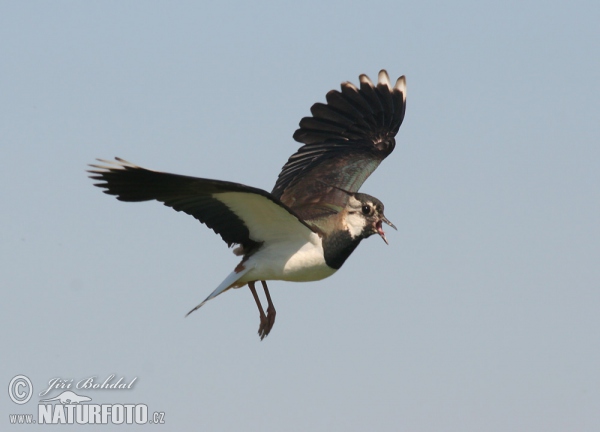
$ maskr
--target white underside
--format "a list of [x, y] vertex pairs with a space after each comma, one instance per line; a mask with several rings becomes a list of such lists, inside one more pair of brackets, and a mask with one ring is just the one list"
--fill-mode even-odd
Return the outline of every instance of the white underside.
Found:
[[316, 233], [305, 230], [311, 234], [307, 236], [288, 237], [277, 240], [272, 240], [253, 255], [225, 279], [197, 308], [212, 299], [231, 288], [240, 288], [249, 282], [263, 280], [280, 280], [296, 282], [304, 282], [321, 280], [335, 273], [336, 269], [330, 268], [325, 262], [321, 238]]
[[308, 242], [300, 239], [291, 243], [288, 238], [282, 242], [274, 242], [266, 245], [246, 261], [243, 265], [249, 269], [238, 281], [241, 285], [250, 281], [263, 280], [278, 280], [302, 282], [321, 280], [332, 275], [336, 270], [329, 267], [325, 262], [321, 239], [317, 234], [312, 233]]
[[260, 195], [236, 192], [213, 194], [215, 198], [227, 205], [231, 210], [242, 218], [249, 231], [251, 239], [262, 242], [263, 246], [242, 265], [248, 270], [240, 275], [237, 285], [243, 285], [249, 281], [265, 280], [308, 281], [320, 280], [336, 272], [327, 266], [324, 259], [321, 237], [302, 223], [283, 207]]

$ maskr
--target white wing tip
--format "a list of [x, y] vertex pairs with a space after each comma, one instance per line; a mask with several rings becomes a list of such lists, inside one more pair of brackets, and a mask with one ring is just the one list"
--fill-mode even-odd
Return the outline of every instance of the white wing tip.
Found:
[[[386, 86], [390, 91], [400, 91], [403, 95], [404, 100], [406, 100], [406, 79], [404, 75], [398, 78], [393, 88], [390, 80], [389, 75], [385, 69], [381, 69], [378, 75], [378, 85]], [[359, 79], [361, 84], [368, 85], [374, 87], [373, 83], [369, 77], [365, 74], [360, 74]]]
[[347, 81], [343, 83], [342, 84], [342, 88], [349, 88], [353, 90], [358, 92], [360, 90], [354, 84], [348, 81]]
[[404, 99], [406, 99], [406, 78], [403, 74], [403, 76], [399, 77], [394, 86], [394, 90], [395, 89], [403, 93]]
[[365, 84], [370, 86], [373, 87], [373, 84], [369, 77], [365, 74], [361, 74], [359, 77], [359, 81], [361, 84]]
[[379, 72], [378, 77], [378, 84], [384, 85], [388, 87], [391, 91], [392, 87], [390, 81], [389, 76], [386, 70], [384, 69], [383, 69]]

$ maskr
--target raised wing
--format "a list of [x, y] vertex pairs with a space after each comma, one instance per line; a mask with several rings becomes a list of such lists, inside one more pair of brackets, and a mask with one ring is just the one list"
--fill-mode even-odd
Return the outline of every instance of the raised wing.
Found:
[[341, 92], [332, 89], [326, 96], [327, 104], [317, 103], [311, 107], [312, 116], [301, 119], [300, 127], [293, 136], [295, 140], [304, 144], [284, 165], [272, 193], [304, 219], [313, 220], [335, 213], [345, 206], [348, 196], [344, 191], [357, 192], [366, 179], [395, 148], [395, 137], [404, 118], [406, 102], [406, 84], [404, 76], [400, 77], [392, 88], [387, 71], [383, 70], [379, 74], [378, 85], [374, 85], [366, 75], [360, 75], [360, 89], [348, 82], [341, 84]]
[[191, 177], [154, 171], [137, 166], [119, 158], [115, 158], [117, 162], [100, 160], [105, 165], [91, 165], [94, 169], [89, 171], [92, 179], [102, 181], [94, 185], [104, 189], [105, 193], [116, 196], [118, 200], [132, 202], [157, 200], [174, 209], [191, 215], [219, 234], [228, 245], [239, 244], [248, 252], [258, 247], [261, 243], [297, 235], [308, 236], [313, 230], [292, 210], [271, 194], [263, 190], [236, 183]]

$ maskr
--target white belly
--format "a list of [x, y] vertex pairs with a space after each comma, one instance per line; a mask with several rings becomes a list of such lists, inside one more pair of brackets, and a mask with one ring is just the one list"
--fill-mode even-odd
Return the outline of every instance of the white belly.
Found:
[[320, 280], [332, 275], [336, 270], [331, 268], [325, 263], [321, 239], [318, 235], [314, 234], [309, 241], [298, 241], [293, 243], [283, 242], [275, 242], [261, 249], [248, 259], [243, 265], [253, 268], [239, 280], [245, 282], [257, 280], [279, 280], [303, 282]]

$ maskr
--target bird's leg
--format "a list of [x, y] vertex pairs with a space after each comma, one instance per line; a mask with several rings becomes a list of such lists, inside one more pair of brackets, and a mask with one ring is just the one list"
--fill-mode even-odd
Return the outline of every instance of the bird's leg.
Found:
[[261, 280], [262, 285], [268, 302], [267, 315], [267, 326], [265, 330], [265, 336], [268, 335], [273, 326], [275, 322], [276, 312], [265, 280]]
[[[248, 283], [249, 288], [255, 300], [257, 306], [259, 310], [260, 318], [260, 323], [258, 333], [262, 341], [269, 332], [272, 325], [269, 328], [268, 323], [268, 319], [264, 311], [261, 303], [255, 288], [255, 281], [253, 281]], [[268, 326], [268, 330], [266, 332], [265, 330]]]

